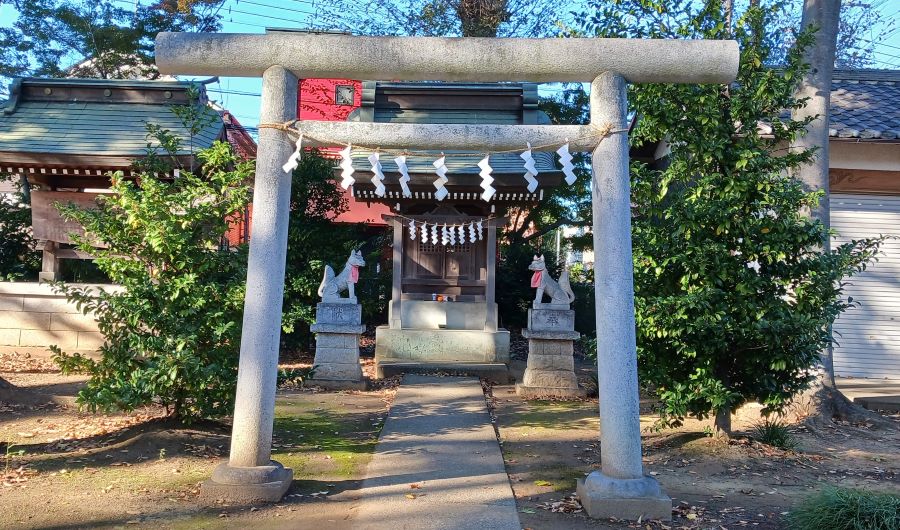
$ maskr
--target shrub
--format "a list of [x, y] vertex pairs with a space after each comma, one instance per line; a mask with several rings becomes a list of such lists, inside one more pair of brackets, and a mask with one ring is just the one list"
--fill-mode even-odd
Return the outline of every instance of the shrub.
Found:
[[[148, 172], [139, 177], [140, 185], [117, 174], [112, 175], [112, 194], [98, 197], [97, 209], [82, 209], [74, 205], [58, 206], [63, 215], [80, 223], [88, 235], [76, 238], [78, 247], [96, 256], [96, 266], [124, 290], [92, 292], [88, 288], [57, 283], [57, 288], [84, 313], [93, 312], [104, 340], [99, 361], [55, 349], [55, 359], [65, 373], [82, 371], [91, 375], [86, 387], [78, 393], [78, 403], [92, 410], [128, 410], [153, 403], [164, 405], [174, 417], [186, 422], [197, 418], [230, 413], [235, 390], [246, 271], [246, 249], [229, 250], [221, 245], [230, 218], [248, 204], [252, 163], [237, 160], [227, 144], [219, 142], [199, 154], [203, 172], [182, 171], [171, 181], [157, 179]], [[178, 150], [170, 137], [167, 149]]]
[[[0, 281], [25, 280], [35, 278], [40, 267], [40, 254], [35, 251], [35, 243], [31, 235], [31, 211], [29, 205], [27, 190], [22, 189], [20, 183], [18, 192], [4, 196], [0, 193]], [[7, 181], [12, 181], [12, 177], [5, 174], [0, 174], [0, 182]]]
[[754, 426], [754, 439], [762, 443], [778, 448], [786, 450], [795, 450], [797, 446], [797, 440], [791, 433], [787, 425], [780, 421], [767, 419], [759, 423]]
[[900, 528], [900, 496], [893, 494], [873, 492], [851, 489], [831, 487], [808, 496], [789, 517], [792, 530], [895, 530]]

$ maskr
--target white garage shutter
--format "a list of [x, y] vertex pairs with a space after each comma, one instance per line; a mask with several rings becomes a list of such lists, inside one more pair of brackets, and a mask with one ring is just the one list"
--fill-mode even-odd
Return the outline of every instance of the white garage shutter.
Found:
[[[833, 325], [837, 342], [834, 351], [835, 373], [840, 376], [900, 379], [900, 240], [891, 240], [883, 245], [879, 261], [864, 272], [850, 279], [845, 289], [845, 296], [851, 296], [862, 305], [847, 310]], [[900, 196], [849, 194], [831, 194], [831, 226], [837, 233], [833, 241], [837, 244], [881, 234], [900, 236]]]

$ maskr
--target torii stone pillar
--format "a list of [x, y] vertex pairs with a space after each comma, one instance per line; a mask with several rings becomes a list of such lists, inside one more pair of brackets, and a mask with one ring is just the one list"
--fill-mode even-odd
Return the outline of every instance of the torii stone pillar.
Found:
[[[593, 223], [598, 333], [598, 361], [603, 472], [594, 472], [578, 483], [578, 492], [588, 514], [597, 517], [669, 519], [672, 503], [642, 468], [635, 335], [625, 83], [726, 83], [734, 80], [738, 67], [738, 45], [733, 41], [610, 39], [522, 39], [399, 37], [364, 37], [277, 32], [260, 35], [182, 33], [161, 33], [156, 40], [156, 60], [161, 74], [178, 74], [265, 77], [261, 121], [281, 123], [295, 117], [296, 77], [383, 80], [592, 82], [591, 125], [446, 125], [301, 121], [306, 145], [335, 146], [346, 144], [376, 145], [386, 149], [420, 149], [490, 151], [521, 149], [529, 142], [534, 145], [559, 145], [571, 139], [570, 150], [593, 151]], [[272, 432], [290, 181], [279, 166], [290, 154], [291, 144], [282, 131], [260, 130], [249, 269], [234, 429], [229, 463], [217, 469], [208, 488], [236, 499], [276, 500], [290, 481], [290, 472], [269, 460]], [[615, 132], [598, 143], [597, 130], [609, 124]]]
[[[607, 137], [592, 152], [592, 193], [595, 291], [597, 328], [598, 396], [601, 421], [601, 471], [595, 471], [577, 483], [577, 493], [587, 513], [593, 517], [611, 517], [627, 519], [641, 515], [646, 519], [671, 519], [671, 499], [663, 493], [655, 479], [643, 473], [640, 437], [639, 402], [634, 304], [629, 163], [629, 142], [625, 133]], [[611, 123], [615, 129], [627, 129], [626, 82], [620, 75], [604, 73], [592, 81], [590, 99], [591, 122]]]
[[[237, 388], [229, 461], [216, 468], [211, 479], [201, 486], [201, 494], [209, 500], [224, 499], [234, 502], [272, 502], [280, 500], [292, 483], [293, 472], [270, 459], [271, 454], [286, 254], [290, 194], [292, 175], [283, 171], [282, 166], [294, 149], [293, 143], [283, 132], [272, 129], [261, 129], [259, 133], [253, 201], [252, 236], [249, 255]], [[285, 68], [276, 65], [264, 70], [260, 118], [262, 123], [280, 123], [296, 118], [298, 78]]]

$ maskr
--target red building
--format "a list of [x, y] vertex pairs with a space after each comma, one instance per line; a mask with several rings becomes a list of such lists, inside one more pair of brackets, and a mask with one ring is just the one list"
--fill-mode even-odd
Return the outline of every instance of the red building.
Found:
[[[362, 95], [363, 85], [361, 81], [345, 79], [304, 79], [299, 82], [297, 113], [298, 118], [304, 120], [331, 121], [346, 121], [350, 115], [362, 105]], [[355, 199], [350, 190], [343, 192], [348, 199], [349, 209], [338, 216], [335, 221], [347, 223], [365, 223], [369, 225], [386, 226], [381, 214], [389, 214], [389, 208], [383, 204], [362, 202]]]

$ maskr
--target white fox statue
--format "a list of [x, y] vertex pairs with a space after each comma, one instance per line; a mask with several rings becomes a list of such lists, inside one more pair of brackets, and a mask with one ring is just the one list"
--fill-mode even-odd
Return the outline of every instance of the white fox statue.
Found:
[[[359, 275], [358, 268], [365, 265], [364, 259], [360, 251], [354, 249], [348, 258], [344, 268], [340, 274], [336, 276], [334, 271], [331, 266], [326, 265], [323, 279], [318, 289], [318, 294], [322, 299], [323, 302], [340, 303], [356, 303], [355, 289], [355, 285], [358, 281]], [[346, 289], [348, 292], [348, 297], [344, 298], [339, 295]]]
[[529, 266], [529, 270], [534, 271], [530, 286], [537, 289], [534, 301], [534, 307], [538, 307], [542, 302], [545, 294], [551, 298], [551, 304], [569, 306], [575, 299], [575, 295], [570, 286], [568, 270], [564, 269], [561, 274], [558, 282], [553, 280], [546, 268], [544, 257], [535, 255], [532, 262]]

